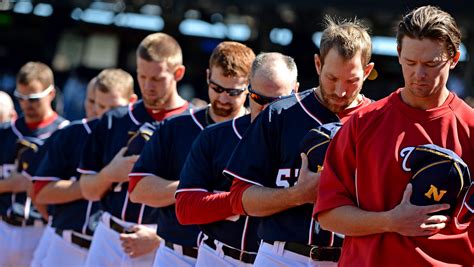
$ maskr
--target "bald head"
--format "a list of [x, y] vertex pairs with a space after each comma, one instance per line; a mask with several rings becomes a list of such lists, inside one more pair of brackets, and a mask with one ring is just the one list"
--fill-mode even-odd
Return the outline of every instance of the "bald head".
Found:
[[16, 111], [15, 111], [13, 102], [10, 96], [6, 93], [2, 91], [0, 91], [0, 123], [9, 121], [15, 118], [16, 118]]
[[262, 53], [257, 56], [254, 61], [252, 65], [251, 72], [251, 80], [257, 76], [260, 78], [264, 78], [268, 80], [284, 80], [291, 83], [296, 83], [297, 79], [297, 68], [293, 58], [276, 52], [269, 53]]
[[[296, 92], [298, 88], [297, 77], [297, 68], [293, 58], [282, 54], [272, 52], [274, 53], [260, 53], [255, 59], [252, 65], [250, 79], [251, 90], [250, 95], [250, 108], [251, 106], [252, 119], [269, 104], [270, 100], [289, 95], [292, 91]], [[259, 101], [259, 99], [265, 98], [269, 101]]]

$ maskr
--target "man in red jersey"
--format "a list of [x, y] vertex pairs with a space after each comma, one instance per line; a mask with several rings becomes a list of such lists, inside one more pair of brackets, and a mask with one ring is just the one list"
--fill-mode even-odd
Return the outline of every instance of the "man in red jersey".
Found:
[[414, 206], [409, 201], [412, 191], [411, 185], [407, 185], [412, 175], [405, 159], [417, 145], [434, 144], [452, 150], [462, 158], [473, 171], [474, 165], [473, 133], [474, 129], [474, 111], [446, 87], [449, 71], [455, 67], [459, 59], [460, 32], [453, 18], [447, 13], [435, 7], [426, 6], [415, 9], [404, 16], [398, 26], [397, 38], [399, 58], [406, 86], [355, 114], [341, 129], [329, 147], [324, 164], [314, 216], [318, 218], [323, 228], [345, 234], [345, 239], [339, 264], [343, 266], [400, 266], [406, 264], [413, 266], [434, 266], [452, 264], [473, 267], [474, 261], [472, 241], [469, 239], [467, 229], [460, 232], [447, 216], [430, 214], [450, 208], [446, 203], [427, 206]]

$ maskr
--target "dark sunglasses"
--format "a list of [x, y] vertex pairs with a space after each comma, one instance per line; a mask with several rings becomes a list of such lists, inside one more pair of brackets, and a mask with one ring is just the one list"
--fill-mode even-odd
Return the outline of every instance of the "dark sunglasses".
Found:
[[35, 93], [27, 95], [24, 95], [17, 91], [16, 89], [14, 92], [14, 96], [20, 101], [38, 102], [41, 98], [43, 98], [49, 94], [55, 88], [54, 85], [51, 84], [50, 86], [43, 91], [39, 93]]
[[220, 94], [220, 93], [225, 92], [230, 96], [237, 96], [241, 94], [245, 91], [245, 88], [240, 89], [230, 88], [226, 88], [221, 86], [214, 82], [209, 79], [208, 80], [208, 84], [211, 89]]
[[[256, 102], [257, 103], [263, 106], [272, 102], [283, 98], [288, 96], [282, 96], [272, 97], [264, 96], [253, 91], [250, 84], [249, 85], [247, 88], [248, 89], [250, 98]], [[290, 95], [294, 94], [294, 90], [292, 90], [290, 94]]]

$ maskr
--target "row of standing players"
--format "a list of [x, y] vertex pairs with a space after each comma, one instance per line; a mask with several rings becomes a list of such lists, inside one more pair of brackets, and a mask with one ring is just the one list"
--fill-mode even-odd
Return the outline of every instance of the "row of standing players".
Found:
[[[401, 171], [392, 173], [398, 180], [387, 178], [388, 170], [402, 170], [399, 149], [424, 143], [433, 143], [451, 149], [460, 155], [472, 169], [474, 153], [470, 134], [474, 126], [471, 109], [445, 88], [447, 76], [459, 58], [458, 43], [411, 31], [417, 24], [444, 16], [446, 25], [453, 21], [449, 14], [429, 6], [413, 10], [403, 18], [399, 28], [399, 53], [406, 86], [375, 104], [360, 94], [363, 82], [372, 71], [370, 36], [357, 21], [339, 23], [328, 19], [321, 41], [320, 52], [314, 59], [319, 78], [319, 87], [298, 93], [296, 65], [290, 57], [277, 53], [262, 53], [257, 56], [246, 46], [233, 42], [222, 42], [212, 53], [207, 71], [210, 105], [200, 109], [183, 100], [177, 93], [176, 85], [185, 73], [179, 46], [173, 38], [163, 33], [151, 34], [142, 41], [137, 50], [137, 76], [143, 100], [137, 102], [133, 90], [133, 77], [120, 70], [104, 70], [91, 83], [96, 115], [104, 115], [99, 119], [83, 120], [62, 128], [66, 122], [51, 110], [50, 103], [54, 97], [52, 72], [40, 63], [28, 63], [18, 73], [16, 95], [25, 115], [10, 124], [2, 124], [2, 177], [7, 178], [0, 181], [0, 245], [7, 256], [2, 258], [2, 266], [29, 265], [34, 249], [33, 266], [152, 266], [238, 266], [253, 265], [260, 266], [335, 265], [340, 258], [343, 233], [347, 235], [339, 264], [360, 266], [395, 265], [406, 262], [418, 265], [432, 265], [440, 262], [472, 265], [472, 245], [467, 232], [452, 236], [448, 229], [440, 234], [447, 217], [435, 222], [427, 214], [441, 207], [436, 205], [419, 213], [414, 205], [400, 202], [410, 175]], [[329, 148], [323, 172], [309, 172], [306, 156], [299, 154], [298, 144], [310, 129], [331, 122], [347, 122]], [[392, 222], [381, 231], [375, 214], [377, 210], [392, 214]], [[381, 162], [376, 170], [366, 167], [368, 157]], [[50, 223], [43, 232], [41, 214], [51, 216]], [[250, 115], [243, 106], [248, 93], [250, 101]], [[342, 234], [322, 230], [315, 220], [317, 214], [323, 227]], [[441, 245], [450, 252], [439, 254]], [[318, 195], [318, 200], [313, 218], [313, 205]], [[397, 157], [390, 157], [386, 151], [393, 151]], [[27, 177], [35, 182], [31, 189]], [[428, 235], [444, 242], [434, 242]], [[106, 112], [109, 107], [123, 106]], [[420, 227], [420, 221], [430, 229]], [[372, 217], [362, 213], [371, 211]], [[376, 178], [384, 182], [373, 183]]]

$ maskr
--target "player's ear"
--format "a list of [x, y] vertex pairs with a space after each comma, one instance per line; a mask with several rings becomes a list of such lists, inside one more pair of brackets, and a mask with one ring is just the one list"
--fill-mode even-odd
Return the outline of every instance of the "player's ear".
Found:
[[375, 63], [371, 62], [365, 66], [364, 69], [364, 75], [363, 80], [365, 80], [371, 73], [374, 68], [374, 64]]
[[402, 49], [400, 45], [397, 45], [397, 51], [399, 63], [401, 64], [401, 49]]
[[184, 76], [185, 70], [185, 66], [183, 65], [179, 65], [175, 68], [174, 73], [174, 78], [176, 82], [180, 81]]
[[135, 103], [138, 99], [138, 96], [136, 94], [132, 94], [129, 98], [129, 103], [131, 104]]
[[459, 62], [460, 56], [461, 54], [459, 50], [457, 50], [454, 56], [450, 66], [450, 69], [454, 69], [458, 62]]
[[53, 88], [52, 90], [49, 94], [48, 96], [50, 100], [51, 103], [55, 98], [56, 94], [56, 88], [53, 84]]
[[206, 70], [206, 75], [207, 83], [209, 83], [210, 75], [210, 70], [208, 67]]
[[294, 88], [294, 93], [297, 93], [299, 89], [300, 83], [298, 82], [296, 82]]
[[321, 57], [317, 54], [315, 54], [314, 57], [314, 59], [316, 70], [318, 74], [319, 75], [320, 75], [322, 66]]

